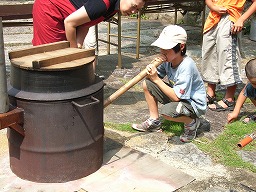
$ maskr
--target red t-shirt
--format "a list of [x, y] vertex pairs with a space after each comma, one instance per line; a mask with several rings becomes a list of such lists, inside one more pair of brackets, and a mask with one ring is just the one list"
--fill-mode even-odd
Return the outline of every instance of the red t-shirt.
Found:
[[97, 24], [97, 20], [99, 20], [100, 18], [101, 21], [106, 20], [110, 18], [119, 10], [120, 0], [70, 0], [70, 1], [76, 9], [78, 9], [83, 6], [84, 6], [91, 21], [90, 24], [92, 27], [91, 22]]
[[90, 27], [99, 23], [113, 16], [119, 9], [119, 0], [35, 0], [33, 7], [33, 38], [32, 43], [34, 46], [44, 44], [67, 40], [66, 38], [64, 22], [65, 18], [78, 9], [83, 6], [84, 6], [86, 10], [91, 21], [84, 24]]

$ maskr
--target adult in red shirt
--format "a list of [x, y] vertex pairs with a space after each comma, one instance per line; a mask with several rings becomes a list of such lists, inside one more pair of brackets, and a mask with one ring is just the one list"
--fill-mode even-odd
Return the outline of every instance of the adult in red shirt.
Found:
[[112, 17], [119, 11], [120, 11], [122, 15], [128, 15], [136, 13], [144, 6], [146, 0], [35, 0], [33, 8], [33, 38], [32, 43], [34, 46], [44, 44], [67, 40], [70, 44], [71, 47], [82, 47], [84, 39], [87, 34], [89, 27], [97, 24]]

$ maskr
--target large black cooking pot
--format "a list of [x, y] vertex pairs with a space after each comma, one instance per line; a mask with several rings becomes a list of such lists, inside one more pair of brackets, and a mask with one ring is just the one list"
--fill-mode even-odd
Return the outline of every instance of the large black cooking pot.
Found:
[[[93, 74], [93, 64], [94, 56], [87, 57], [86, 63], [81, 63], [77, 64], [77, 61], [67, 67], [62, 63], [36, 69], [31, 65], [25, 64], [21, 61], [27, 62], [28, 56], [18, 57], [19, 60], [11, 58], [11, 75], [9, 81], [8, 93], [10, 97], [11, 104], [24, 110], [24, 123], [25, 137], [14, 130], [8, 128], [8, 134], [10, 161], [11, 170], [19, 177], [28, 180], [38, 182], [64, 182], [81, 178], [86, 176], [94, 172], [100, 168], [103, 160], [103, 137], [104, 133], [103, 124], [103, 81]], [[29, 57], [37, 58], [36, 54]]]

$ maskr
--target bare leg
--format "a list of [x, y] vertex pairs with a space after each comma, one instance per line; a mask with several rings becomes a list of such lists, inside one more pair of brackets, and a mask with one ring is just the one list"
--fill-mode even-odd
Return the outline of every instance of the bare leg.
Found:
[[156, 99], [151, 95], [147, 88], [145, 81], [143, 83], [143, 88], [145, 96], [146, 102], [147, 100], [148, 109], [149, 107], [150, 118], [154, 119], [158, 119], [159, 118], [158, 107], [158, 103]]
[[[232, 85], [234, 86], [227, 87], [226, 93], [224, 98], [230, 102], [233, 102], [234, 101], [234, 97], [237, 86], [238, 85]], [[223, 108], [227, 108], [228, 106], [221, 100], [217, 102], [219, 103], [218, 104], [222, 106]], [[216, 109], [216, 105], [214, 104], [208, 105], [210, 107], [208, 108]]]
[[191, 117], [186, 116], [182, 116], [175, 118], [173, 118], [169, 116], [163, 115], [164, 118], [171, 121], [175, 122], [179, 122], [187, 124], [191, 123], [193, 120]]
[[225, 95], [225, 99], [226, 99], [231, 102], [234, 101], [234, 97], [237, 86], [238, 85], [232, 85], [234, 86], [227, 87], [226, 94]]
[[207, 90], [207, 94], [211, 97], [215, 97], [216, 84], [212, 84], [208, 83]]

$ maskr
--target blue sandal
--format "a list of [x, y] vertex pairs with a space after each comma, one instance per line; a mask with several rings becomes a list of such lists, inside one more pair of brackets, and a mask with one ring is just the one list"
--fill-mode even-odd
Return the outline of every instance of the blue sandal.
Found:
[[214, 103], [216, 107], [217, 108], [211, 108], [209, 107], [210, 110], [219, 112], [222, 111], [233, 111], [235, 106], [235, 101], [233, 101], [231, 102], [226, 99], [223, 98], [222, 100], [227, 106], [226, 108], [222, 107], [216, 100]]

